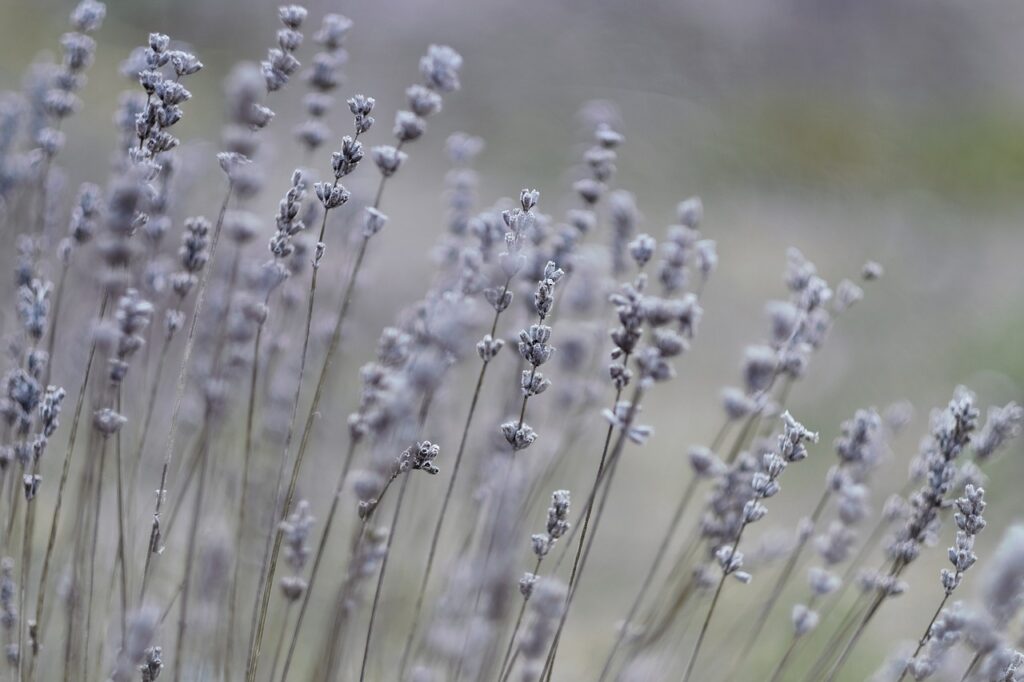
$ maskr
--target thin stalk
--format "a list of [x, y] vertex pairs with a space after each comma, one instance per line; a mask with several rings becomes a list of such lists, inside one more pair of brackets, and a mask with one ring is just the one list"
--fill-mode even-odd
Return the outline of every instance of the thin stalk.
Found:
[[[44, 632], [43, 621], [44, 605], [50, 565], [56, 545], [56, 540], [64, 496], [69, 476], [72, 456], [74, 451], [81, 416], [85, 401], [88, 384], [96, 351], [95, 342], [91, 344], [71, 423], [69, 438], [66, 448], [48, 540], [41, 571], [35, 613], [37, 635], [33, 640], [33, 661], [30, 665], [30, 677], [33, 672], [35, 659], [38, 652], [39, 644]], [[110, 296], [104, 294], [99, 310], [99, 318], [104, 317]]]
[[92, 630], [91, 626], [92, 622], [96, 557], [99, 540], [99, 522], [102, 505], [102, 498], [105, 466], [107, 458], [107, 438], [103, 436], [99, 454], [98, 474], [96, 480], [93, 511], [91, 521], [92, 525], [91, 542], [91, 548], [88, 566], [88, 582], [86, 608], [86, 620], [82, 679], [89, 679], [90, 675], [89, 662], [89, 652]]
[[279, 631], [272, 661], [271, 674], [271, 679], [274, 679], [274, 674], [277, 668], [283, 648], [284, 641], [287, 630], [287, 624], [295, 603], [290, 600], [285, 608], [282, 626]]
[[558, 646], [565, 622], [579, 586], [579, 581], [592, 549], [597, 528], [603, 515], [609, 496], [615, 473], [620, 459], [617, 458], [613, 461], [608, 463], [607, 480], [604, 485], [594, 518], [594, 532], [590, 534], [578, 562], [574, 562], [574, 568], [579, 570], [570, 575], [569, 589], [559, 627], [554, 636], [546, 680], [550, 682], [553, 675], [555, 658], [558, 650]]
[[165, 335], [160, 349], [152, 383], [148, 395], [138, 443], [133, 461], [137, 467], [141, 461], [145, 448], [160, 386], [162, 385], [162, 377], [170, 347], [170, 338]]
[[832, 635], [822, 649], [820, 654], [813, 664], [808, 674], [805, 678], [805, 682], [818, 682], [822, 677], [831, 663], [832, 657], [836, 652], [841, 644], [849, 635], [857, 623], [858, 619], [871, 605], [867, 602], [860, 603], [862, 598], [858, 598], [845, 615], [838, 628]]
[[[116, 487], [116, 496], [118, 515], [118, 540], [117, 561], [120, 565], [120, 624], [121, 628], [120, 637], [121, 651], [125, 650], [127, 630], [128, 594], [128, 583], [127, 574], [128, 568], [126, 543], [127, 537], [125, 526], [126, 512], [123, 471], [121, 429], [115, 435]], [[121, 412], [121, 388], [120, 383], [115, 390], [116, 411]]]
[[307, 585], [292, 634], [281, 677], [281, 682], [287, 680], [288, 675], [302, 625], [310, 601], [311, 595], [325, 551], [332, 525], [336, 515], [340, 500], [356, 447], [356, 441], [352, 440], [349, 445], [335, 489], [330, 508], [323, 527]]
[[904, 666], [897, 682], [902, 682], [906, 677], [910, 669], [911, 662], [919, 655], [921, 651], [931, 638], [931, 632], [935, 623], [945, 606], [952, 593], [947, 591], [934, 613], [917, 645], [915, 650]]
[[885, 595], [880, 593], [875, 599], [859, 623], [851, 638], [844, 647], [838, 659], [829, 672], [824, 682], [832, 682], [836, 677], [848, 659], [871, 620], [878, 610], [885, 599]]
[[195, 332], [205, 304], [207, 294], [209, 277], [214, 265], [216, 253], [226, 212], [233, 193], [233, 183], [229, 181], [210, 242], [208, 261], [199, 281], [195, 305], [190, 324], [178, 377], [160, 480], [160, 484], [157, 489], [154, 514], [143, 571], [140, 595], [140, 604], [144, 599], [151, 575], [153, 557], [160, 553], [160, 516], [164, 500], [168, 474], [173, 458], [178, 419], [187, 383], [189, 369], [195, 342]]
[[67, 275], [70, 265], [69, 261], [63, 261], [55, 292], [51, 315], [51, 322], [47, 340], [47, 361], [42, 384], [44, 388], [48, 386], [52, 373], [53, 360], [58, 326], [60, 319], [60, 312]]
[[229, 667], [233, 664], [234, 643], [236, 627], [239, 573], [241, 561], [241, 552], [246, 517], [248, 485], [252, 454], [256, 396], [259, 370], [261, 341], [265, 323], [261, 322], [256, 331], [248, 397], [247, 401], [246, 420], [243, 455], [243, 466], [235, 541], [235, 554], [228, 608], [228, 625], [226, 649], [226, 660]]
[[613, 659], [627, 636], [629, 627], [635, 618], [647, 593], [652, 585], [655, 577], [667, 553], [669, 544], [677, 529], [694, 495], [699, 480], [695, 475], [690, 481], [674, 512], [663, 541], [659, 546], [654, 559], [643, 580], [639, 591], [628, 611], [622, 626], [613, 646], [606, 659], [598, 682], [603, 682], [611, 672]]
[[[355, 284], [363, 264], [369, 242], [371, 236], [363, 236], [342, 297], [342, 302], [329, 345], [324, 358], [311, 405], [308, 412], [294, 463], [287, 493], [279, 513], [282, 518], [286, 516], [290, 508], [301, 467], [312, 432], [313, 426], [319, 414], [319, 404], [325, 388], [330, 364], [340, 344], [341, 332], [349, 311]], [[269, 604], [271, 589], [283, 539], [283, 530], [278, 527], [274, 535], [274, 541], [263, 587], [254, 640], [251, 647], [247, 669], [247, 682], [254, 682], [257, 668]], [[372, 207], [379, 208], [387, 178], [381, 177]], [[309, 328], [311, 324], [313, 289], [310, 293], [310, 311], [307, 320], [302, 365], [305, 361], [305, 348], [308, 344]], [[289, 426], [285, 452], [290, 446], [291, 433], [295, 417], [294, 413]], [[321, 233], [321, 243], [328, 212], [325, 209]], [[313, 280], [315, 288], [317, 268], [314, 268]], [[297, 409], [297, 397], [293, 409]], [[299, 383], [301, 389], [301, 370]]]
[[[440, 511], [433, 530], [427, 560], [416, 599], [410, 628], [405, 643], [399, 668], [399, 679], [404, 679], [421, 618], [425, 597], [445, 520], [463, 459], [473, 418], [475, 414], [490, 360], [485, 358], [482, 362], [463, 428], [458, 449], [452, 467], [452, 473], [447, 486]], [[492, 322], [490, 333], [492, 340], [496, 333], [501, 311], [496, 310]], [[503, 286], [500, 298], [503, 298], [512, 280], [509, 276]]]
[[[777, 579], [768, 598], [762, 606], [755, 621], [753, 629], [746, 641], [739, 649], [731, 668], [730, 678], [740, 668], [752, 650], [777, 602], [795, 571], [796, 566], [810, 540], [809, 536], [793, 548], [787, 561]], [[831, 496], [831, 490], [827, 485], [809, 518], [811, 530], [815, 527]]]
[[[25, 604], [27, 597], [27, 586], [32, 558], [32, 542], [34, 526], [35, 510], [36, 506], [31, 499], [27, 498], [21, 558], [21, 575], [19, 583], [19, 613], [25, 613]], [[24, 645], [27, 624], [23, 618], [18, 622], [18, 651], [25, 651]], [[22, 681], [25, 669], [24, 664], [24, 656], [18, 656], [17, 669], [17, 679]], [[29, 476], [34, 475], [37, 465], [33, 456], [33, 458]]]
[[173, 661], [174, 672], [173, 682], [181, 682], [183, 668], [188, 619], [188, 608], [191, 585], [192, 568], [196, 559], [198, 532], [202, 511], [202, 506], [207, 480], [207, 472], [209, 460], [209, 440], [208, 435], [201, 447], [201, 454], [198, 486], [193, 509], [193, 514], [184, 563], [184, 575], [181, 596], [181, 604], [177, 628], [177, 636]]
[[[499, 682], [507, 682], [514, 665], [513, 651], [529, 600], [528, 593], [523, 599], [499, 670]], [[543, 559], [541, 555], [537, 560], [532, 572], [535, 577], [538, 573]]]
[[[607, 460], [605, 469], [598, 477], [590, 491], [584, 506], [583, 516], [590, 514], [604, 478], [623, 452], [628, 432], [632, 426], [638, 410], [638, 406], [644, 394], [644, 384], [643, 380], [637, 380], [630, 401], [630, 405], [615, 443]], [[548, 649], [546, 661], [540, 680], [550, 676], [552, 669], [557, 646], [558, 637], [563, 629], [568, 615], [568, 608], [563, 608], [558, 627], [552, 642]], [[573, 526], [565, 537], [565, 542], [569, 544], [574, 538], [574, 533], [579, 526]], [[569, 592], [567, 596], [567, 602], [573, 593]]]
[[[723, 570], [712, 599], [712, 601], [704, 620], [684, 675], [683, 682], [689, 682], [697, 661], [702, 645], [704, 641], [716, 606], [726, 580], [730, 573]], [[731, 547], [730, 556], [734, 556], [737, 550], [744, 532], [749, 524], [745, 518]], [[760, 496], [755, 496], [756, 501]]]
[[961, 678], [959, 682], [966, 682], [979, 664], [983, 656], [983, 651], [978, 651], [972, 659], [968, 667]]
[[794, 633], [790, 638], [790, 643], [785, 648], [785, 652], [779, 660], [771, 674], [771, 678], [767, 682], [779, 682], [783, 671], [790, 661], [790, 659], [797, 648], [797, 643], [801, 639]]
[[400, 516], [402, 505], [405, 498], [410, 477], [407, 473], [403, 478], [394, 511], [383, 556], [370, 612], [361, 662], [359, 682], [365, 682], [375, 621], [379, 608], [379, 604], [384, 580], [391, 553], [395, 533]]

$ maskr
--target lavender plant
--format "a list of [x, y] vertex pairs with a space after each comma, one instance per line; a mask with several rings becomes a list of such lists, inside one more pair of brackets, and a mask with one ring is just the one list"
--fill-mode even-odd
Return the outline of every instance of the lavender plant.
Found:
[[[743, 347], [737, 382], [709, 399], [722, 422], [708, 425], [672, 385], [703, 324], [721, 324], [714, 287], [739, 261], [730, 240], [719, 254], [716, 200], [684, 199], [660, 232], [645, 223], [647, 178], [626, 171], [630, 119], [590, 105], [557, 217], [532, 186], [482, 207], [477, 199], [494, 171], [481, 139], [462, 132], [447, 136], [448, 169], [410, 163], [409, 150], [442, 146], [428, 135], [443, 107], [461, 108], [462, 56], [450, 46], [428, 45], [386, 131], [375, 120], [392, 101], [349, 90], [346, 73], [366, 77], [352, 20], [290, 4], [277, 9], [273, 44], [257, 64], [220, 49], [203, 64], [186, 41], [202, 35], [136, 35], [143, 45], [123, 56], [102, 36], [108, 9], [97, 0], [80, 0], [56, 62], [30, 65], [21, 90], [0, 95], [0, 211], [14, 277], [0, 289], [6, 365], [0, 386], [0, 663], [10, 680], [347, 680], [764, 679], [853, 680], [851, 661], [881, 665], [876, 679], [1024, 680], [1019, 623], [1024, 597], [1024, 536], [1013, 526], [994, 550], [989, 536], [1011, 510], [998, 460], [1024, 428], [1024, 410], [1015, 402], [989, 408], [983, 424], [980, 398], [963, 387], [933, 418], [916, 456], [901, 461], [908, 408], [860, 409], [838, 427], [823, 487], [801, 485], [800, 473], [822, 466], [813, 433], [791, 414], [827, 431], [823, 405], [800, 392], [815, 380], [809, 367], [869, 287], [884, 287], [882, 265], [868, 260], [857, 281], [829, 277], [796, 247], [785, 250], [784, 292], [766, 302], [766, 336]], [[86, 126], [97, 124], [85, 74], [113, 57], [132, 86], [115, 103], [110, 162], [78, 177]], [[909, 639], [888, 652], [868, 647], [882, 609], [910, 588], [935, 596], [927, 611], [889, 624]], [[658, 462], [659, 494], [622, 484], [661, 446], [679, 453], [679, 462]], [[202, 139], [210, 73], [223, 84], [220, 139]], [[777, 538], [766, 529], [767, 500], [801, 518]], [[916, 570], [936, 543], [949, 546], [937, 583]], [[416, 229], [434, 246], [398, 263], [396, 255]], [[636, 549], [610, 541], [623, 507]], [[909, 464], [909, 479], [894, 496], [889, 467]], [[732, 580], [745, 584], [742, 609], [731, 609]], [[418, 294], [396, 302], [400, 279]], [[686, 430], [689, 447], [661, 436]], [[436, 189], [438, 205], [418, 203]]]

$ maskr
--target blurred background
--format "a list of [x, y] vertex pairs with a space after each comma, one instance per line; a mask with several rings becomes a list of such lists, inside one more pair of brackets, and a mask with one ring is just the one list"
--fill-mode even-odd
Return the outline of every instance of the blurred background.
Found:
[[[588, 582], [568, 629], [565, 658], [586, 671], [590, 646], [608, 643], [641, 571], [688, 475], [684, 446], [709, 441], [718, 424], [718, 389], [737, 382], [742, 349], [765, 335], [764, 301], [782, 294], [786, 246], [798, 246], [830, 281], [856, 276], [867, 258], [882, 263], [886, 277], [866, 289], [865, 301], [842, 319], [790, 402], [795, 416], [823, 435], [810, 464], [794, 471], [758, 532], [785, 526], [809, 511], [803, 489], [818, 485], [832, 459], [831, 442], [854, 409], [909, 399], [918, 410], [882, 480], [888, 491], [899, 489], [931, 407], [945, 404], [957, 383], [971, 386], [984, 405], [1024, 398], [1024, 192], [1024, 54], [1020, 49], [1024, 4], [1008, 1], [884, 0], [517, 0], [390, 0], [343, 2], [308, 1], [310, 33], [325, 12], [339, 12], [353, 19], [343, 97], [359, 92], [377, 97], [380, 121], [388, 125], [428, 43], [449, 43], [465, 56], [462, 91], [449, 97], [389, 191], [390, 223], [375, 245], [374, 266], [393, 274], [356, 305], [367, 324], [353, 332], [352, 376], [382, 326], [420, 294], [432, 264], [424, 255], [442, 231], [445, 136], [460, 129], [486, 140], [479, 162], [481, 207], [528, 186], [541, 190], [541, 209], [556, 216], [572, 204], [570, 186], [585, 143], [578, 111], [590, 100], [608, 101], [626, 138], [619, 155], [616, 185], [634, 192], [644, 219], [641, 229], [661, 238], [679, 200], [699, 194], [705, 205], [704, 235], [717, 241], [722, 266], [704, 295], [705, 318], [692, 352], [680, 363], [680, 375], [644, 413], [656, 436], [621, 469]], [[70, 120], [61, 164], [72, 187], [85, 180], [103, 181], [116, 136], [110, 119], [118, 92], [132, 86], [118, 75], [118, 64], [154, 30], [190, 44], [207, 67], [188, 83], [194, 94], [177, 132], [195, 166], [193, 210], [213, 213], [221, 186], [214, 155], [223, 115], [220, 84], [237, 59], [261, 60], [277, 29], [276, 3], [259, 0], [110, 0], [81, 112]], [[71, 2], [1, 0], [0, 89], [18, 89], [26, 63], [44, 51], [56, 53]], [[894, 639], [916, 637], [934, 607], [944, 549], [938, 547], [909, 577], [916, 587], [890, 607], [902, 617], [877, 620], [868, 637], [877, 654], [851, 664], [849, 680], [867, 676]], [[270, 170], [262, 210], [269, 231], [274, 207], [300, 157], [287, 131], [301, 119], [299, 88], [273, 102], [279, 118], [264, 154]], [[990, 530], [978, 540], [982, 562], [1007, 523], [1024, 516], [1019, 487], [1024, 468], [1020, 443], [990, 473]], [[574, 479], [558, 485], [581, 487], [595, 454], [581, 452]], [[781, 628], [763, 639], [769, 649], [789, 635]], [[338, 110], [332, 128], [347, 131], [349, 115]], [[326, 173], [331, 140], [314, 165]], [[363, 174], [353, 189], [368, 192], [372, 174]], [[416, 565], [398, 566], [396, 575], [415, 576]], [[743, 590], [734, 589], [728, 604], [740, 608]], [[357, 388], [349, 382], [343, 398], [352, 404]]]

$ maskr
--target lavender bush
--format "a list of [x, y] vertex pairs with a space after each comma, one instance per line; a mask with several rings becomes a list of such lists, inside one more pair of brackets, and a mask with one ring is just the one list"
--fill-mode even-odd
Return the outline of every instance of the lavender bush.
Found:
[[[77, 187], [61, 166], [61, 152], [77, 144], [61, 127], [78, 111], [107, 14], [102, 2], [82, 0], [71, 13], [57, 61], [30, 65], [23, 90], [0, 95], [0, 215], [17, 258], [3, 329], [9, 350], [0, 403], [0, 620], [8, 677], [17, 680], [563, 680], [839, 680], [873, 666], [876, 680], [1024, 681], [1020, 627], [1024, 593], [1024, 530], [991, 528], [986, 513], [1017, 501], [986, 495], [986, 470], [1023, 428], [1024, 410], [1016, 402], [987, 408], [964, 386], [932, 413], [904, 483], [887, 480], [882, 466], [901, 459], [910, 406], [863, 407], [840, 425], [810, 423], [793, 400], [821, 348], [847, 324], [871, 325], [854, 307], [884, 285], [882, 266], [872, 260], [850, 278], [831, 282], [796, 247], [785, 251], [779, 296], [768, 301], [765, 335], [749, 344], [717, 402], [721, 423], [706, 444], [669, 444], [690, 467], [674, 498], [645, 501], [672, 511], [664, 528], [640, 514], [629, 521], [651, 546], [641, 571], [614, 587], [589, 580], [594, 565], [622, 559], [601, 533], [622, 478], [656, 432], [647, 414], [689, 409], [669, 399], [671, 382], [685, 381], [690, 347], [702, 343], [704, 293], [727, 273], [697, 197], [679, 201], [674, 224], [656, 234], [643, 233], [637, 199], [619, 185], [616, 160], [631, 149], [618, 121], [593, 111], [565, 210], [531, 187], [480, 202], [477, 161], [485, 141], [463, 132], [447, 137], [443, 197], [417, 226], [388, 219], [388, 207], [402, 204], [404, 171], [442, 109], [463, 107], [461, 54], [446, 45], [427, 46], [403, 93], [352, 90], [344, 83], [352, 21], [336, 13], [314, 18], [301, 6], [282, 6], [273, 44], [259, 63], [244, 60], [223, 71], [223, 135], [185, 155], [180, 122], [190, 114], [190, 79], [206, 68], [182, 37], [151, 33], [121, 63], [128, 87], [116, 105], [117, 146]], [[377, 247], [382, 230], [430, 230], [443, 221], [421, 297], [390, 311], [380, 293], [405, 272]], [[585, 622], [584, 612], [611, 592], [623, 595], [619, 622]], [[301, 149], [303, 166], [281, 173], [264, 149], [276, 143]], [[886, 653], [863, 641], [886, 617], [901, 641]], [[781, 537], [762, 530], [782, 501], [798, 518]], [[913, 567], [948, 545], [948, 565], [929, 580]], [[907, 590], [927, 595], [931, 608], [896, 613]], [[198, 177], [220, 195], [211, 205], [181, 187]], [[800, 474], [804, 460], [829, 460], [824, 482]], [[991, 557], [975, 553], [981, 534], [1004, 536]], [[583, 640], [587, 657], [564, 655]]]

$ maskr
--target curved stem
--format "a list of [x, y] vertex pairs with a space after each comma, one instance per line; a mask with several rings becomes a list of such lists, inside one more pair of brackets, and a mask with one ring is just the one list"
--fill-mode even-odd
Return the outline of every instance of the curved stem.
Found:
[[293, 630], [281, 677], [282, 682], [287, 679], [303, 622], [320, 567], [333, 523], [355, 451], [356, 441], [352, 440], [349, 445], [335, 489], [330, 508], [323, 527], [307, 585]]
[[921, 651], [931, 638], [931, 632], [935, 623], [945, 606], [952, 592], [946, 592], [928, 624], [925, 629], [924, 633], [920, 639], [914, 652], [904, 666], [897, 682], [902, 682], [910, 670], [910, 666], [913, 660], [919, 655]]
[[247, 507], [247, 493], [253, 446], [253, 437], [256, 394], [258, 382], [261, 340], [265, 324], [260, 323], [256, 331], [247, 405], [246, 421], [243, 456], [243, 466], [235, 541], [235, 552], [228, 608], [229, 612], [226, 653], [225, 658], [229, 669], [233, 663], [233, 651], [237, 614], [238, 587], [242, 545]]
[[190, 324], [176, 386], [159, 486], [156, 493], [155, 507], [146, 556], [143, 569], [140, 603], [144, 600], [151, 575], [153, 558], [161, 552], [160, 516], [166, 491], [168, 473], [173, 459], [178, 418], [183, 400], [188, 377], [188, 372], [195, 343], [195, 332], [206, 301], [209, 278], [214, 264], [225, 215], [233, 192], [233, 183], [229, 182], [212, 234], [207, 265], [204, 269], [198, 285], [195, 306]]
[[[51, 562], [56, 545], [56, 540], [65, 491], [69, 477], [71, 461], [73, 455], [92, 368], [96, 353], [96, 343], [90, 343], [90, 348], [71, 423], [68, 443], [66, 448], [48, 540], [41, 571], [36, 603], [35, 618], [37, 634], [33, 644], [33, 666], [44, 631], [43, 617], [47, 584]], [[110, 297], [104, 293], [99, 309], [99, 319], [104, 317]]]
[[[499, 678], [500, 682], [507, 682], [512, 670], [514, 664], [513, 655], [514, 646], [522, 623], [529, 599], [529, 594], [525, 595], [519, 610], [504, 656], [499, 671]], [[537, 560], [532, 572], [535, 577], [538, 573], [543, 557], [541, 556]]]
[[[427, 560], [416, 599], [410, 627], [405, 643], [399, 668], [399, 679], [404, 679], [405, 674], [420, 621], [423, 605], [442, 531], [462, 462], [472, 421], [478, 404], [487, 370], [490, 361], [486, 359], [482, 362], [463, 427], [459, 445], [452, 468], [452, 472], [432, 534]], [[496, 309], [489, 336], [493, 339], [496, 331], [501, 312]], [[506, 292], [511, 281], [509, 276], [503, 286], [501, 298]]]
[[401, 512], [402, 504], [405, 498], [410, 477], [407, 473], [403, 478], [395, 508], [383, 556], [370, 612], [361, 663], [359, 682], [365, 682], [366, 674], [375, 621], [379, 608], [379, 604], [387, 567], [391, 554], [394, 538]]
[[[731, 668], [730, 677], [734, 676], [752, 650], [774, 608], [782, 594], [798, 563], [803, 551], [809, 543], [809, 536], [793, 548], [787, 561], [779, 574], [777, 579], [768, 598], [762, 606], [755, 620], [753, 629], [744, 644], [740, 646]], [[831, 489], [826, 486], [810, 517], [810, 527], [812, 532], [831, 497]]]
[[635, 618], [642, 604], [667, 553], [669, 544], [677, 529], [695, 493], [696, 487], [700, 479], [692, 477], [675, 510], [669, 525], [669, 529], [658, 549], [650, 567], [641, 584], [640, 590], [632, 603], [613, 646], [606, 659], [599, 678], [599, 682], [603, 682], [611, 672], [614, 657], [627, 636], [630, 625]]
[[[292, 471], [287, 494], [278, 515], [282, 516], [287, 515], [294, 493], [302, 463], [311, 436], [314, 423], [319, 414], [319, 407], [326, 385], [330, 364], [340, 344], [341, 333], [351, 302], [353, 290], [366, 253], [369, 237], [364, 236], [361, 243], [343, 295], [341, 307], [321, 369], [311, 405], [307, 415], [301, 439]], [[250, 652], [247, 676], [247, 682], [254, 682], [269, 603], [271, 588], [283, 537], [282, 531], [279, 527], [274, 535], [274, 540], [262, 593], [255, 635]], [[307, 320], [303, 357], [307, 345], [311, 320], [313, 291], [311, 289], [310, 300], [310, 311]], [[289, 428], [289, 436], [286, 443], [286, 451], [290, 444], [291, 433], [294, 420], [294, 415]], [[384, 182], [382, 178], [381, 187], [378, 191], [378, 204]], [[314, 269], [314, 283], [316, 275], [317, 269]]]
[[[640, 380], [635, 382], [635, 387], [630, 400], [630, 405], [603, 471], [598, 475], [585, 503], [582, 516], [589, 515], [596, 501], [599, 490], [604, 479], [620, 457], [624, 449], [628, 433], [633, 424], [637, 413], [639, 404], [644, 394], [644, 382]], [[544, 668], [541, 674], [541, 680], [550, 677], [557, 648], [558, 637], [563, 629], [569, 612], [569, 608], [563, 608], [555, 635], [549, 647]], [[565, 543], [573, 541], [575, 530], [580, 526], [574, 525], [565, 536]], [[567, 604], [573, 593], [571, 590], [567, 596]]]
[[174, 673], [173, 678], [174, 682], [179, 682], [182, 678], [188, 619], [188, 609], [191, 584], [192, 568], [196, 560], [198, 532], [202, 511], [202, 506], [207, 479], [207, 472], [209, 460], [209, 437], [207, 436], [201, 446], [199, 478], [197, 491], [193, 508], [193, 514], [184, 563], [184, 573], [174, 658], [173, 663]]

